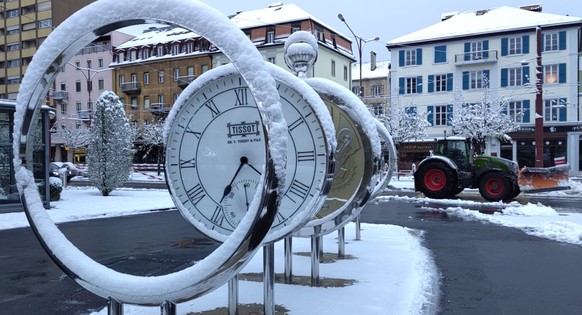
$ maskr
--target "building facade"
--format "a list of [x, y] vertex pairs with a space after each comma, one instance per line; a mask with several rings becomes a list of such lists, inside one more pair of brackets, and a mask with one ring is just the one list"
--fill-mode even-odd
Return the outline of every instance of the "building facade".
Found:
[[[452, 101], [456, 93], [460, 94], [466, 103], [475, 103], [482, 99], [485, 91], [490, 92], [493, 98], [508, 100], [506, 111], [522, 129], [510, 134], [512, 141], [489, 140], [486, 153], [505, 157], [519, 162], [520, 166], [534, 166], [535, 156], [534, 124], [536, 116], [535, 109], [538, 79], [536, 75], [538, 57], [542, 59], [541, 77], [543, 104], [545, 166], [552, 166], [555, 158], [565, 157], [573, 174], [580, 174], [582, 162], [582, 141], [580, 104], [580, 51], [582, 22], [581, 18], [543, 13], [540, 5], [516, 8], [508, 7], [463, 12], [443, 16], [442, 21], [426, 28], [387, 42], [393, 62], [391, 76], [395, 86], [392, 92], [392, 104], [413, 108], [416, 112], [427, 111], [430, 125], [428, 132], [429, 137], [442, 136], [445, 131], [450, 135], [452, 131], [451, 121], [454, 110]], [[542, 51], [538, 56], [538, 48]]]
[[[363, 95], [361, 99], [375, 117], [380, 118], [389, 114], [390, 96], [390, 61], [382, 61], [373, 64], [371, 63], [362, 63], [361, 82], [359, 77], [360, 73], [360, 64], [356, 63], [352, 64], [352, 82], [351, 89], [354, 94], [359, 95]], [[360, 93], [361, 89], [363, 89], [363, 93]]]
[[15, 100], [19, 89], [21, 80], [35, 52], [42, 42], [51, 32], [53, 28], [57, 26], [73, 13], [95, 0], [60, 1], [32, 0], [5, 0], [0, 7], [0, 98]]

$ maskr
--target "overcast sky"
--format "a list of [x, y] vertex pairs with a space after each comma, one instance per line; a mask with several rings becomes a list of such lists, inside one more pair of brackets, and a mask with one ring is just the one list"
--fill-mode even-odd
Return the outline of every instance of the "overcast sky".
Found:
[[[337, 31], [352, 38], [350, 31], [338, 18], [338, 13], [342, 14], [347, 22], [355, 33], [365, 39], [380, 37], [380, 41], [367, 43], [363, 50], [364, 61], [369, 60], [370, 49], [376, 51], [378, 60], [390, 60], [389, 52], [385, 47], [385, 43], [391, 40], [439, 22], [442, 13], [456, 11], [461, 11], [492, 8], [502, 6], [510, 6], [515, 7], [534, 4], [542, 4], [544, 13], [566, 15], [582, 17], [582, 7], [578, 1], [566, 0], [554, 0], [543, 2], [517, 0], [513, 1], [491, 0], [474, 0], [470, 1], [454, 0], [415, 0], [393, 1], [378, 0], [338, 1], [333, 2], [310, 0], [296, 0], [283, 2], [295, 4]], [[265, 0], [226, 1], [221, 0], [201, 0], [205, 3], [219, 10], [227, 15], [240, 11], [245, 11], [265, 8], [278, 1]], [[354, 52], [357, 57], [357, 47], [353, 45]]]

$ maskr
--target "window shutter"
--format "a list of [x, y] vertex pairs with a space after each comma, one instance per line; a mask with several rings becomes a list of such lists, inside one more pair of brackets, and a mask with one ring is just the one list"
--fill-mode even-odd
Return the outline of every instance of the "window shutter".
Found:
[[422, 86], [423, 88], [422, 80], [422, 76], [418, 76], [417, 79], [417, 93], [420, 94], [423, 92]]
[[501, 39], [501, 56], [507, 56], [508, 54], [508, 39], [509, 38], [505, 37]]
[[466, 43], [464, 43], [464, 61], [466, 61], [470, 60], [470, 53], [469, 55], [470, 49], [470, 43], [468, 42]]
[[428, 91], [426, 92], [430, 93], [434, 92], [434, 75], [429, 75], [428, 78]]
[[558, 35], [559, 39], [558, 38], [559, 50], [566, 50], [566, 31], [560, 31]]
[[434, 106], [427, 106], [427, 119], [430, 125], [433, 126], [434, 126]]
[[463, 78], [462, 87], [463, 90], [468, 90], [469, 88], [469, 73], [468, 71], [464, 71], [462, 74]]
[[402, 51], [399, 51], [399, 66], [402, 67], [404, 66], [405, 62], [405, 54], [404, 50], [400, 50]]
[[446, 50], [447, 46], [445, 45], [441, 45], [439, 46], [435, 46], [434, 58], [434, 62], [437, 63], [441, 63], [446, 62]]
[[522, 69], [522, 82], [524, 85], [530, 83], [529, 68], [529, 66], [523, 66]]
[[522, 120], [523, 123], [529, 123], [530, 121], [530, 100], [523, 100], [522, 105], [523, 108], [521, 109], [523, 110], [522, 115], [523, 115]]
[[447, 120], [446, 124], [450, 126], [452, 124], [453, 114], [453, 106], [452, 104], [448, 104], [446, 107], [447, 115]]
[[418, 65], [422, 65], [422, 48], [417, 48], [416, 51], [416, 60], [417, 58], [416, 63]]
[[482, 44], [483, 46], [483, 57], [484, 59], [488, 59], [489, 57], [489, 42], [488, 40], [484, 40]]
[[483, 70], [483, 74], [487, 81], [487, 87], [490, 86], [490, 70]]
[[405, 88], [405, 78], [399, 78], [399, 94], [404, 94]]
[[566, 83], [566, 77], [567, 73], [566, 72], [566, 63], [560, 63], [558, 66], [558, 76], [559, 74], [558, 81], [560, 83]]
[[559, 104], [560, 106], [558, 110], [559, 113], [557, 114], [559, 115], [558, 120], [561, 121], [566, 121], [567, 119], [567, 99], [565, 98], [560, 98], [559, 100]]
[[522, 38], [522, 53], [524, 54], [528, 54], [529, 52], [529, 35], [524, 35]]
[[501, 87], [507, 87], [508, 85], [508, 69], [506, 68], [502, 68], [501, 71]]
[[453, 89], [453, 73], [448, 73], [447, 76], [447, 91], [452, 91]]

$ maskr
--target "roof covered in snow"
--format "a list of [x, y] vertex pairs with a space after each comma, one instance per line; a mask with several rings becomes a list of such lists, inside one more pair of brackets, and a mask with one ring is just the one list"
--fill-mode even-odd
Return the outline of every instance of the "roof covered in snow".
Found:
[[508, 31], [515, 31], [527, 29], [533, 29], [538, 26], [544, 27], [553, 26], [560, 26], [577, 25], [582, 24], [582, 18], [563, 15], [559, 15], [539, 12], [513, 7], [503, 6], [497, 8], [482, 10], [472, 10], [459, 13], [453, 12], [443, 15], [451, 17], [440, 22], [406, 35], [400, 37], [387, 42], [387, 47], [420, 42], [447, 39], [472, 35], [488, 34]]
[[[384, 78], [388, 78], [389, 71], [390, 61], [377, 61], [375, 70], [371, 70], [371, 63], [367, 62], [362, 64], [362, 79]], [[352, 80], [359, 80], [359, 63], [352, 63]]]

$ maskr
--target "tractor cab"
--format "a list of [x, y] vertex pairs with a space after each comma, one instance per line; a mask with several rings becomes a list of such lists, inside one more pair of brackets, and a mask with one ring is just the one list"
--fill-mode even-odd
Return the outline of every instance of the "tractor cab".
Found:
[[470, 142], [462, 138], [456, 139], [449, 137], [441, 140], [437, 140], [437, 145], [434, 154], [445, 156], [451, 159], [457, 166], [460, 170], [469, 171], [470, 169], [470, 164], [469, 160], [471, 155]]

